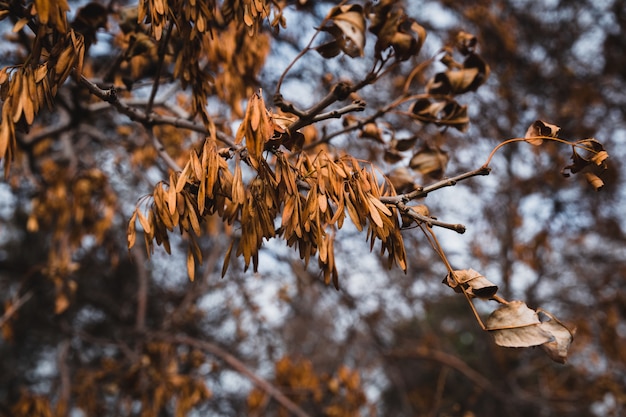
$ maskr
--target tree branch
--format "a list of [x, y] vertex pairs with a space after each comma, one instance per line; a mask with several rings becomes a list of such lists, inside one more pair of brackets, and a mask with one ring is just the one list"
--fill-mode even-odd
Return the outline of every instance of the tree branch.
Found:
[[[160, 115], [153, 112], [148, 113], [137, 108], [129, 105], [125, 101], [120, 100], [115, 89], [102, 89], [82, 75], [78, 79], [79, 84], [83, 86], [96, 96], [116, 108], [120, 113], [125, 115], [133, 121], [140, 123], [147, 127], [157, 125], [170, 125], [176, 127], [198, 132], [208, 136], [210, 133], [204, 125], [185, 119], [177, 117]], [[224, 143], [230, 147], [236, 147], [233, 140], [227, 135], [220, 131], [216, 132], [217, 139]]]
[[33, 295], [33, 291], [28, 291], [21, 296], [6, 309], [4, 313], [0, 318], [0, 327], [4, 326], [10, 319]]
[[451, 186], [455, 186], [458, 182], [468, 179], [475, 176], [482, 176], [489, 175], [491, 170], [488, 166], [483, 166], [478, 169], [461, 174], [454, 177], [444, 179], [425, 187], [421, 187], [411, 192], [394, 196], [384, 196], [379, 199], [385, 204], [397, 205], [400, 201], [405, 203], [412, 200], [426, 197], [429, 193], [439, 189]]
[[435, 218], [423, 215], [418, 213], [409, 206], [408, 206], [403, 202], [399, 202], [395, 204], [401, 212], [414, 220], [419, 223], [422, 223], [429, 227], [436, 226], [452, 230], [460, 234], [465, 233], [466, 227], [462, 224], [453, 224], [439, 221]]

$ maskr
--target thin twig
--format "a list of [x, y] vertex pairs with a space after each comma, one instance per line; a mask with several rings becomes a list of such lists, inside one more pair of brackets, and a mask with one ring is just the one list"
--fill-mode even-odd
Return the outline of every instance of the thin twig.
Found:
[[466, 227], [462, 224], [454, 224], [443, 222], [431, 217], [423, 215], [417, 212], [403, 202], [399, 202], [395, 204], [401, 212], [419, 223], [422, 223], [429, 227], [436, 226], [455, 231], [460, 234], [465, 233]]
[[33, 295], [33, 291], [27, 291], [7, 308], [4, 313], [0, 318], [0, 328], [7, 323], [11, 318]]
[[157, 152], [161, 157], [170, 169], [176, 172], [183, 170], [178, 164], [167, 152], [163, 144], [154, 132], [152, 128], [148, 128], [148, 133], [151, 138], [153, 145]]
[[159, 47], [158, 54], [158, 60], [156, 74], [152, 87], [150, 95], [146, 108], [146, 114], [150, 114], [152, 110], [153, 105], [159, 85], [160, 76], [163, 68], [163, 65], [168, 43], [171, 36], [172, 31], [173, 27], [173, 22], [174, 21], [170, 20], [165, 35], [161, 40]]
[[[198, 132], [208, 136], [210, 133], [204, 125], [185, 119], [178, 117], [160, 115], [153, 112], [147, 113], [135, 107], [133, 107], [120, 100], [115, 89], [102, 89], [85, 77], [81, 75], [78, 81], [81, 85], [85, 87], [93, 94], [104, 101], [109, 103], [121, 113], [127, 116], [133, 121], [143, 124], [144, 126], [165, 125], [171, 125], [176, 127]], [[216, 132], [217, 139], [224, 143], [230, 147], [236, 147], [233, 140], [227, 135], [220, 131]]]
[[311, 122], [314, 123], [324, 120], [332, 118], [340, 118], [344, 114], [351, 112], [359, 112], [365, 110], [365, 102], [358, 100], [346, 106], [339, 109], [333, 110], [329, 112], [320, 114], [313, 118]]
[[392, 196], [379, 197], [384, 204], [392, 204], [394, 205], [400, 202], [407, 202], [412, 200], [426, 197], [429, 193], [439, 189], [451, 186], [455, 186], [458, 182], [477, 176], [482, 176], [489, 175], [491, 169], [485, 165], [475, 170], [460, 174], [454, 177], [444, 179], [425, 187], [421, 187], [409, 193]]
[[[307, 44], [298, 54], [288, 65], [283, 72], [278, 80], [275, 92], [275, 96], [280, 95], [280, 89], [285, 78], [287, 74], [299, 59], [311, 50], [311, 46], [316, 38], [318, 36], [322, 29], [330, 19], [330, 16], [327, 15], [316, 30], [316, 31]], [[340, 4], [336, 7], [339, 7], [347, 2], [347, 0], [342, 0]]]
[[449, 273], [452, 277], [458, 286], [462, 291], [477, 321], [483, 330], [487, 330], [487, 328], [484, 324], [481, 318], [472, 301], [472, 299], [465, 288], [460, 281], [456, 276], [455, 272], [447, 258], [435, 234], [430, 227], [425, 228], [420, 225], [420, 227], [424, 233], [427, 237], [431, 245], [440, 257], [444, 263]]

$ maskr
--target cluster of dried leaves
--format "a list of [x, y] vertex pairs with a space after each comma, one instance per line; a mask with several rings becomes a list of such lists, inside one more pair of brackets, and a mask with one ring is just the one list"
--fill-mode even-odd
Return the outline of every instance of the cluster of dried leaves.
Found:
[[[4, 160], [5, 176], [8, 176], [11, 161], [15, 152], [15, 140], [16, 129], [27, 130], [42, 107], [47, 105], [50, 109], [53, 105], [53, 98], [60, 87], [74, 70], [80, 73], [84, 51], [84, 42], [82, 36], [67, 28], [67, 23], [64, 18], [67, 5], [58, 4], [56, 8], [46, 2], [36, 2], [30, 6], [40, 3], [45, 3], [45, 11], [64, 17], [50, 22], [60, 27], [63, 31], [57, 27], [56, 40], [43, 46], [46, 36], [42, 35], [39, 46], [40, 50], [32, 53], [39, 55], [43, 53], [46, 57], [45, 62], [39, 62], [39, 56], [33, 56], [30, 64], [13, 67], [5, 67], [0, 70], [0, 98], [3, 102], [0, 129], [0, 159]], [[18, 31], [31, 20], [25, 17], [18, 21], [13, 30]], [[46, 31], [43, 21], [39, 29], [32, 29]], [[41, 19], [49, 20], [47, 15], [43, 16], [39, 15]], [[30, 12], [24, 9], [25, 14]]]
[[[375, 82], [389, 70], [419, 53], [427, 32], [392, 1], [382, 1], [375, 6], [343, 5], [332, 8], [315, 35], [325, 32], [332, 38], [315, 47], [310, 43], [303, 53], [313, 49], [328, 60], [342, 53], [350, 57], [363, 57], [367, 29], [377, 37], [372, 72], [359, 83], [340, 82], [332, 86], [326, 98], [309, 109], [300, 110], [277, 93], [276, 102], [282, 114], [267, 108], [260, 92], [251, 95], [242, 121], [231, 146], [219, 148], [215, 137], [208, 138], [200, 151], [192, 151], [182, 172], [172, 173], [168, 182], [159, 183], [152, 194], [139, 205], [130, 220], [128, 232], [129, 248], [135, 244], [137, 219], [141, 225], [147, 247], [152, 253], [154, 241], [170, 252], [168, 234], [177, 228], [189, 238], [187, 265], [190, 278], [194, 279], [196, 263], [203, 261], [195, 237], [203, 234], [203, 225], [216, 215], [233, 227], [231, 245], [225, 257], [222, 272], [226, 273], [232, 253], [242, 257], [246, 268], [257, 269], [259, 252], [265, 240], [278, 237], [297, 250], [306, 264], [316, 255], [326, 283], [339, 285], [334, 249], [335, 234], [343, 225], [346, 213], [359, 231], [365, 231], [372, 248], [377, 240], [381, 242], [381, 254], [388, 253], [388, 267], [395, 265], [406, 271], [406, 256], [401, 230], [417, 223], [450, 270], [446, 284], [465, 295], [483, 329], [492, 332], [498, 345], [521, 347], [541, 345], [555, 361], [564, 362], [574, 333], [548, 313], [529, 309], [522, 301], [507, 301], [496, 294], [498, 288], [476, 272], [454, 270], [449, 264], [432, 230], [433, 224], [464, 232], [464, 225], [446, 225], [431, 217], [426, 206], [409, 204], [431, 192], [472, 176], [488, 174], [492, 153], [482, 168], [449, 181], [443, 180], [426, 187], [418, 187], [407, 168], [400, 166], [384, 176], [367, 162], [319, 148], [314, 155], [302, 150], [324, 142], [304, 143], [302, 129], [321, 121], [362, 110], [364, 105], [355, 94], [360, 89]], [[457, 96], [476, 90], [489, 76], [489, 67], [478, 54], [476, 37], [461, 31], [451, 44], [440, 51], [440, 61], [446, 69], [433, 75], [427, 83], [423, 93], [412, 93], [409, 79], [402, 96], [372, 117], [357, 118], [348, 114], [346, 128], [340, 133], [359, 132], [361, 137], [376, 140], [386, 145], [386, 160], [391, 163], [405, 160], [404, 152], [412, 151], [407, 167], [427, 177], [438, 178], [444, 175], [448, 154], [436, 144], [422, 143], [415, 151], [416, 139], [383, 139], [382, 129], [392, 129], [376, 118], [408, 104], [405, 115], [420, 123], [466, 131], [468, 124], [467, 107], [456, 102]], [[574, 173], [583, 171], [598, 190], [598, 172], [605, 168], [607, 153], [597, 141], [590, 139], [571, 143], [557, 137], [558, 127], [538, 120], [528, 130], [525, 137], [506, 141], [493, 150], [513, 141], [524, 141], [538, 146], [544, 139], [573, 145], [573, 164], [565, 168]], [[501, 303], [484, 325], [473, 304], [476, 297]], [[351, 97], [353, 104], [324, 113], [329, 106]], [[417, 64], [411, 78], [424, 70], [424, 64]]]
[[[188, 269], [190, 278], [194, 279], [195, 261], [201, 262], [201, 253], [193, 237], [202, 235], [201, 225], [209, 216], [218, 215], [229, 224], [240, 224], [240, 234], [234, 239], [224, 261], [223, 274], [227, 270], [231, 252], [237, 241], [236, 255], [243, 257], [246, 268], [252, 263], [255, 271], [258, 265], [258, 252], [264, 241], [280, 236], [291, 246], [299, 250], [300, 256], [307, 264], [311, 256], [317, 255], [327, 283], [339, 285], [333, 246], [335, 231], [343, 226], [346, 212], [359, 231], [366, 228], [372, 247], [377, 239], [381, 241], [383, 253], [388, 252], [390, 266], [395, 263], [406, 270], [406, 255], [400, 231], [399, 214], [396, 208], [382, 203], [379, 197], [395, 195], [395, 191], [387, 181], [382, 183], [372, 167], [349, 156], [334, 157], [323, 151], [314, 156], [300, 152], [291, 163], [286, 152], [275, 149], [266, 158], [263, 154], [268, 144], [278, 135], [284, 134], [284, 130], [267, 109], [261, 95], [255, 95], [251, 99], [236, 138], [238, 144], [245, 138], [246, 146], [235, 150], [226, 148], [218, 149], [214, 140], [206, 141], [200, 154], [192, 150], [189, 160], [181, 172], [171, 175], [169, 184], [161, 183], [156, 186], [146, 212], [141, 203], [130, 220], [128, 236], [130, 248], [134, 244], [136, 236], [135, 224], [138, 219], [151, 253], [154, 240], [170, 251], [168, 233], [177, 228], [189, 234]], [[246, 183], [242, 177], [245, 168], [253, 170], [253, 178]], [[227, 161], [234, 153], [235, 165], [232, 173]]]

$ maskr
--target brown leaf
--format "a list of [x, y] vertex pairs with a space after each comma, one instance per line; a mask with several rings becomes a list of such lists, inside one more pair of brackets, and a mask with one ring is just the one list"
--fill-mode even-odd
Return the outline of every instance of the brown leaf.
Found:
[[522, 301], [512, 301], [503, 305], [491, 313], [485, 324], [487, 329], [493, 334], [496, 344], [506, 347], [527, 347], [540, 345], [556, 340], [551, 333], [544, 329], [536, 311], [531, 309]]
[[409, 167], [425, 176], [436, 179], [438, 179], [442, 177], [447, 165], [449, 157], [446, 152], [435, 146], [424, 145], [414, 154], [409, 163]]
[[[572, 163], [561, 170], [563, 176], [568, 177], [572, 174], [583, 172], [586, 179], [594, 188], [597, 191], [603, 187], [604, 183], [600, 176], [607, 168], [608, 153], [604, 150], [603, 145], [595, 139], [590, 138], [575, 142], [572, 146]], [[570, 172], [566, 172], [568, 169]]]
[[381, 58], [383, 52], [389, 48], [393, 49], [395, 58], [400, 61], [405, 61], [419, 53], [426, 37], [426, 30], [413, 19], [408, 17], [401, 8], [394, 1], [382, 1], [372, 9], [371, 24], [369, 31], [377, 36], [377, 41], [375, 47], [375, 53], [377, 58]]
[[571, 330], [558, 320], [551, 314], [545, 311], [541, 310], [539, 312], [549, 317], [550, 320], [541, 322], [541, 328], [554, 336], [554, 340], [543, 344], [541, 347], [548, 355], [554, 361], [561, 363], [566, 363], [569, 348], [574, 339], [575, 329]]
[[417, 136], [411, 138], [405, 139], [392, 139], [391, 143], [390, 144], [390, 148], [391, 148], [397, 151], [403, 152], [412, 149], [415, 145], [418, 138], [417, 139]]
[[398, 167], [393, 170], [386, 175], [396, 191], [398, 193], [402, 194], [410, 192], [416, 189], [415, 179], [409, 170], [405, 167]]
[[360, 137], [365, 138], [372, 139], [380, 143], [384, 143], [382, 129], [375, 123], [371, 122], [366, 124], [363, 127], [360, 132]]
[[446, 284], [457, 292], [462, 292], [461, 286], [471, 296], [488, 299], [492, 297], [496, 294], [498, 287], [472, 268], [464, 270], [458, 270], [454, 271], [454, 274], [449, 273], [443, 281]]
[[528, 128], [524, 137], [527, 141], [529, 143], [537, 146], [542, 144], [543, 139], [537, 137], [545, 136], [546, 137], [556, 137], [559, 131], [560, 131], [560, 127], [552, 124], [547, 123], [541, 120], [537, 120]]
[[455, 95], [464, 93], [475, 90], [486, 81], [490, 72], [489, 66], [476, 54], [470, 54], [462, 64], [457, 63], [451, 56], [446, 54], [443, 59], [450, 68], [446, 71], [438, 73], [429, 81], [426, 88], [429, 94], [447, 95], [451, 94]]
[[433, 123], [439, 126], [451, 126], [462, 132], [466, 131], [469, 124], [469, 118], [467, 114], [467, 106], [461, 106], [455, 101], [450, 99], [442, 101], [436, 101], [432, 102], [428, 99], [419, 99], [410, 107], [411, 116], [415, 119], [423, 123]]
[[189, 247], [187, 253], [187, 268], [189, 279], [193, 282], [195, 278], [195, 261], [191, 247]]
[[134, 246], [136, 239], [136, 225], [135, 225], [137, 217], [137, 211], [135, 210], [129, 221], [128, 227], [127, 230], [127, 235], [128, 249], [130, 249]]
[[459, 31], [456, 36], [456, 47], [462, 54], [467, 55], [474, 52], [474, 50], [477, 44], [477, 37], [469, 33], [463, 31]]
[[362, 6], [354, 4], [354, 5], [337, 6], [332, 8], [327, 16], [328, 24], [320, 29], [330, 34], [335, 39], [315, 48], [324, 58], [331, 58], [338, 55], [341, 50], [347, 55], [351, 57], [358, 57], [363, 56], [363, 51], [365, 44], [365, 20]]

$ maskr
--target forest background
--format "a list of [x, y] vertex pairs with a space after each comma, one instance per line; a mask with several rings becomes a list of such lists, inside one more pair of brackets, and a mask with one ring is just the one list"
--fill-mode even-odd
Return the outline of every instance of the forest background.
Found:
[[626, 140], [626, 2], [619, 0], [342, 2], [265, 0], [97, 2], [1, 0], [0, 9], [1, 156], [6, 179], [0, 184], [0, 283], [2, 302], [0, 352], [0, 416], [178, 416], [223, 415], [618, 416], [626, 413], [626, 237], [624, 233], [626, 191], [620, 176]]

